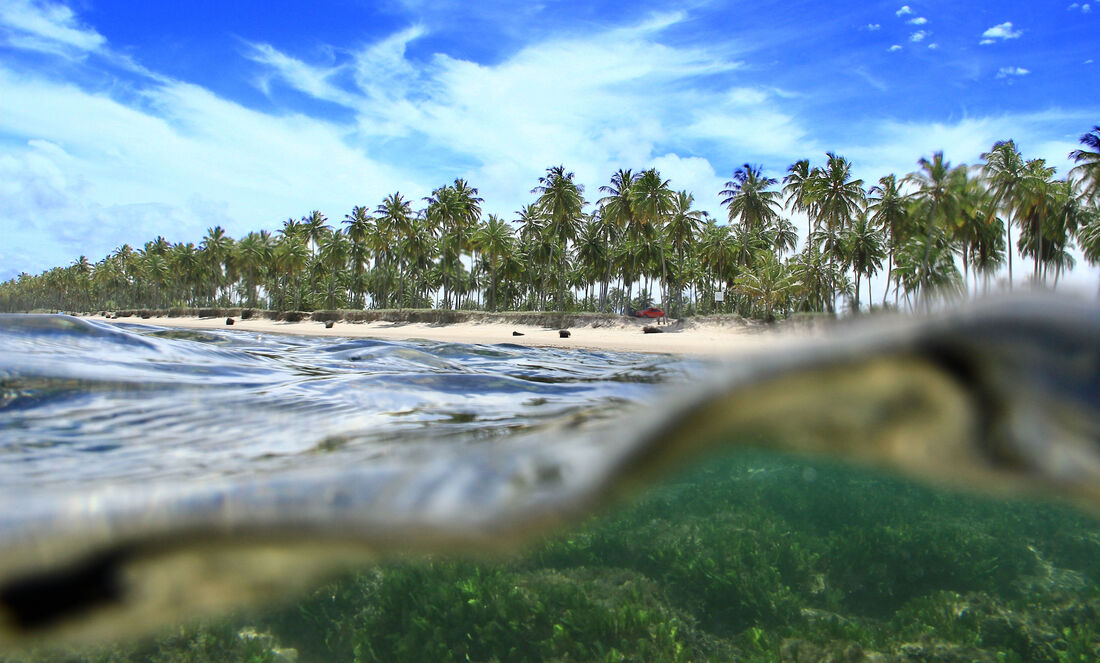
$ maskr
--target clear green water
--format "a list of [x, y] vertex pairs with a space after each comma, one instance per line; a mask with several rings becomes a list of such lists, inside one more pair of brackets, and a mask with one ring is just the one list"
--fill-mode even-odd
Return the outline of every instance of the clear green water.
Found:
[[574, 530], [553, 535], [516, 557], [477, 559], [437, 556], [394, 559], [356, 571], [274, 609], [189, 624], [139, 644], [119, 645], [97, 653], [56, 652], [10, 657], [5, 661], [279, 661], [295, 655], [302, 661], [1094, 661], [1100, 657], [1100, 530], [1094, 520], [1054, 505], [997, 501], [944, 493], [842, 466], [760, 453], [743, 453], [710, 460]]

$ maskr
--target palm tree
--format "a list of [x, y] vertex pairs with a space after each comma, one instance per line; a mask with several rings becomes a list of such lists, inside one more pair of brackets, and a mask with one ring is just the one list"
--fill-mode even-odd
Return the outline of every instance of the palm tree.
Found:
[[229, 262], [233, 244], [232, 238], [228, 237], [221, 226], [215, 226], [207, 229], [207, 234], [200, 245], [200, 250], [209, 272], [213, 278], [215, 289], [219, 291], [226, 287], [228, 281], [227, 264]]
[[831, 153], [826, 153], [827, 163], [825, 169], [816, 169], [811, 178], [813, 182], [813, 199], [820, 219], [828, 230], [844, 231], [853, 218], [864, 206], [866, 195], [862, 187], [863, 179], [851, 179], [850, 174], [851, 165], [844, 157]]
[[600, 278], [608, 261], [610, 250], [610, 246], [606, 240], [605, 225], [600, 217], [600, 213], [598, 209], [582, 223], [575, 239], [574, 256], [578, 264], [575, 273], [585, 291], [585, 302], [591, 302], [589, 290]]
[[1093, 207], [1086, 207], [1076, 236], [1085, 259], [1091, 265], [1095, 266], [1100, 264], [1100, 209]]
[[[610, 178], [610, 186], [601, 186], [600, 191], [609, 195], [600, 199], [597, 204], [603, 210], [602, 217], [608, 234], [609, 242], [612, 235], [617, 236], [620, 240], [626, 237], [626, 232], [634, 226], [633, 209], [631, 201], [631, 190], [636, 180], [635, 176], [630, 169], [620, 169]], [[607, 269], [605, 275], [604, 286], [601, 292], [601, 310], [605, 310], [607, 295], [607, 284], [610, 278], [616, 246], [612, 245], [608, 255]]]
[[779, 201], [780, 192], [768, 190], [777, 183], [776, 179], [763, 176], [761, 167], [754, 167], [749, 164], [745, 164], [734, 172], [733, 179], [725, 183], [725, 189], [720, 192], [722, 205], [728, 206], [729, 221], [732, 225], [736, 221], [750, 231], [766, 227], [778, 219], [781, 206]]
[[1030, 256], [1034, 259], [1033, 281], [1038, 282], [1045, 253], [1043, 244], [1047, 219], [1052, 201], [1051, 196], [1055, 168], [1047, 166], [1044, 159], [1032, 159], [1025, 163], [1025, 175], [1018, 190], [1017, 201], [1017, 221], [1021, 228], [1021, 234], [1017, 244], [1021, 256]]
[[313, 210], [308, 217], [303, 217], [301, 222], [303, 235], [309, 240], [311, 247], [311, 256], [315, 256], [320, 243], [326, 238], [331, 229], [327, 224], [327, 219], [319, 210]]
[[478, 249], [486, 254], [490, 269], [490, 287], [488, 307], [491, 311], [497, 311], [497, 295], [498, 271], [502, 262], [513, 249], [513, 235], [511, 226], [494, 214], [490, 214], [486, 223], [478, 228], [474, 236], [474, 242]]
[[1100, 126], [1094, 126], [1090, 132], [1082, 135], [1079, 140], [1087, 149], [1078, 149], [1071, 152], [1068, 157], [1074, 160], [1076, 165], [1071, 169], [1070, 174], [1078, 177], [1082, 185], [1082, 197], [1087, 201], [1093, 204], [1100, 202], [1097, 197], [1100, 192]]
[[265, 230], [261, 233], [251, 232], [239, 241], [236, 246], [236, 261], [244, 275], [248, 307], [257, 307], [257, 288], [263, 267], [269, 260], [269, 255], [272, 249], [270, 237]]
[[[957, 187], [952, 187], [952, 179], [955, 172], [944, 158], [943, 152], [935, 152], [931, 161], [922, 157], [918, 163], [922, 170], [907, 175], [905, 180], [915, 185], [917, 190], [910, 197], [916, 202], [918, 213], [923, 221], [925, 258], [926, 263], [930, 262], [933, 248], [946, 241], [946, 229], [960, 215], [960, 201], [957, 195]], [[927, 275], [932, 266], [925, 264], [921, 273]], [[924, 288], [921, 294], [931, 294], [931, 290]], [[920, 284], [930, 283], [929, 279], [920, 280]], [[965, 166], [958, 167], [965, 173]], [[925, 298], [926, 304], [931, 302]]]
[[991, 151], [980, 156], [986, 162], [981, 171], [994, 200], [989, 213], [991, 217], [999, 211], [1005, 212], [1005, 226], [1008, 261], [1009, 289], [1013, 288], [1011, 231], [1017, 207], [1017, 196], [1026, 177], [1025, 166], [1021, 153], [1017, 150], [1013, 140], [995, 142]]
[[783, 194], [786, 198], [786, 204], [795, 212], [806, 213], [808, 217], [807, 242], [814, 231], [815, 208], [815, 194], [814, 190], [815, 180], [808, 161], [804, 159], [796, 162], [789, 167], [786, 175], [783, 180]]
[[[430, 227], [439, 231], [442, 237], [448, 237], [447, 241], [441, 242], [442, 258], [449, 268], [444, 270], [444, 306], [458, 309], [462, 278], [461, 263], [461, 255], [468, 242], [468, 228], [480, 218], [480, 203], [482, 199], [476, 196], [478, 189], [470, 187], [465, 180], [456, 179], [453, 186], [446, 185], [435, 190], [430, 197], [424, 199], [428, 203], [427, 216]], [[449, 302], [451, 294], [455, 295], [453, 305]]]
[[[866, 196], [861, 179], [852, 179], [850, 175], [851, 164], [843, 157], [828, 151], [826, 167], [814, 170], [811, 174], [813, 201], [816, 217], [814, 223], [818, 228], [818, 236], [825, 239], [833, 238], [832, 249], [827, 251], [830, 260], [835, 261], [842, 258], [840, 249], [844, 246], [839, 239], [842, 232], [848, 228], [854, 216], [864, 208]], [[831, 303], [828, 310], [834, 310]]]
[[785, 306], [797, 282], [797, 278], [787, 264], [780, 262], [774, 255], [767, 253], [752, 270], [744, 273], [737, 277], [734, 287], [758, 307], [763, 309], [763, 320], [770, 322], [775, 320], [774, 312], [777, 307]]
[[708, 215], [705, 211], [691, 209], [695, 198], [687, 191], [683, 190], [676, 193], [674, 197], [666, 228], [666, 233], [670, 244], [677, 256], [675, 309], [671, 313], [676, 317], [681, 317], [683, 309], [682, 293], [685, 282], [684, 274], [686, 259], [685, 252], [693, 245], [701, 227]]
[[343, 305], [346, 293], [342, 291], [347, 281], [347, 258], [350, 251], [351, 244], [347, 235], [341, 231], [337, 230], [327, 234], [322, 239], [319, 251], [321, 278], [325, 290], [324, 303], [324, 308], [330, 310], [335, 309]]
[[402, 253], [393, 249], [404, 243], [413, 231], [413, 227], [416, 221], [416, 216], [412, 210], [410, 201], [405, 200], [399, 191], [386, 197], [383, 201], [375, 210], [380, 223], [388, 228], [391, 245], [391, 256], [396, 256], [399, 274], [399, 301], [403, 300], [406, 287], [406, 258]]
[[565, 310], [566, 265], [568, 258], [568, 242], [575, 238], [578, 224], [583, 214], [583, 207], [587, 204], [583, 196], [583, 187], [574, 182], [574, 173], [565, 171], [563, 164], [547, 169], [546, 175], [539, 178], [539, 185], [532, 189], [532, 193], [541, 194], [536, 204], [540, 212], [546, 217], [548, 225], [547, 231], [560, 245], [558, 252], [559, 262], [558, 284], [559, 290], [557, 306], [558, 310]]
[[[868, 210], [874, 225], [884, 231], [887, 250], [888, 265], [887, 284], [891, 283], [895, 254], [907, 234], [909, 221], [904, 197], [899, 191], [895, 175], [891, 174], [879, 179], [877, 185], [871, 187], [868, 199]], [[889, 290], [889, 285], [884, 290], [883, 306], [885, 305]]]
[[855, 312], [860, 311], [859, 288], [860, 276], [866, 276], [867, 280], [869, 309], [871, 305], [871, 278], [877, 272], [886, 256], [885, 243], [885, 238], [881, 229], [877, 228], [866, 212], [857, 216], [855, 223], [845, 232], [845, 240], [847, 244], [847, 252], [851, 266], [856, 278], [854, 290], [855, 298]]
[[348, 256], [351, 270], [350, 277], [350, 288], [352, 295], [352, 305], [356, 308], [364, 308], [365, 304], [363, 296], [366, 284], [364, 276], [366, 272], [368, 242], [373, 230], [373, 223], [365, 208], [361, 206], [354, 206], [351, 213], [345, 216], [342, 222], [346, 227], [345, 232], [349, 241]]
[[[669, 186], [669, 180], [663, 180], [656, 169], [648, 169], [638, 177], [631, 191], [631, 203], [635, 220], [639, 228], [647, 229], [657, 237], [660, 254], [662, 288], [667, 281], [663, 245], [659, 238], [661, 228], [668, 218], [673, 208], [674, 193]], [[662, 293], [662, 303], [668, 300]]]
[[798, 239], [797, 230], [793, 223], [788, 219], [781, 217], [776, 217], [770, 225], [764, 231], [774, 252], [780, 257], [796, 248]]

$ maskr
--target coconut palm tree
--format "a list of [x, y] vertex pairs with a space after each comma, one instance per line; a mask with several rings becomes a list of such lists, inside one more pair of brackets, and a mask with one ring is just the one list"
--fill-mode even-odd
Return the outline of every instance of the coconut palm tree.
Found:
[[808, 214], [807, 243], [815, 228], [814, 218], [816, 218], [815, 203], [816, 198], [814, 188], [816, 180], [807, 159], [803, 159], [796, 162], [790, 166], [784, 179], [782, 192], [785, 197], [786, 205], [794, 212]]
[[788, 265], [780, 261], [772, 253], [767, 253], [752, 269], [743, 273], [735, 279], [734, 287], [757, 307], [763, 310], [763, 320], [770, 322], [775, 320], [774, 309], [786, 306], [797, 283], [797, 278]]
[[[887, 286], [884, 290], [883, 306], [885, 304], [890, 288], [895, 254], [900, 245], [909, 234], [909, 220], [906, 207], [905, 196], [899, 191], [895, 175], [891, 174], [878, 179], [878, 184], [871, 187], [867, 205], [873, 224], [884, 231], [887, 251], [888, 268], [887, 275]], [[897, 293], [895, 288], [895, 298]]]
[[826, 166], [822, 169], [815, 169], [811, 177], [814, 204], [817, 210], [817, 215], [827, 230], [842, 231], [847, 228], [851, 221], [864, 207], [866, 197], [862, 179], [852, 179], [850, 175], [851, 165], [844, 157], [828, 152]]
[[[609, 241], [614, 236], [621, 242], [634, 225], [633, 209], [631, 201], [631, 190], [637, 178], [630, 169], [620, 169], [610, 177], [610, 186], [601, 186], [600, 191], [607, 194], [596, 203], [603, 210], [602, 215]], [[604, 281], [605, 285], [601, 292], [601, 310], [605, 310], [607, 298], [607, 284], [610, 278], [616, 246], [612, 244], [609, 252]]]
[[301, 223], [302, 227], [301, 231], [308, 240], [310, 244], [311, 256], [315, 256], [320, 244], [327, 236], [331, 229], [327, 224], [327, 219], [319, 210], [314, 210], [307, 216], [302, 218]]
[[[958, 195], [958, 187], [952, 185], [952, 180], [957, 178], [959, 170], [951, 168], [942, 151], [934, 153], [931, 160], [922, 157], [918, 162], [921, 169], [906, 176], [905, 180], [917, 188], [911, 196], [920, 219], [925, 241], [921, 243], [926, 252], [926, 261], [931, 259], [933, 249], [946, 242], [948, 226], [960, 215], [961, 202]], [[932, 266], [925, 266], [920, 274], [928, 275]], [[931, 294], [932, 289], [922, 287], [921, 294]], [[920, 283], [925, 284], [932, 283], [925, 277]], [[959, 167], [965, 177], [965, 165]]]
[[1044, 237], [1052, 200], [1054, 168], [1047, 166], [1044, 159], [1032, 159], [1025, 162], [1025, 175], [1019, 188], [1017, 198], [1017, 222], [1020, 226], [1021, 232], [1017, 245], [1021, 255], [1030, 257], [1034, 260], [1032, 280], [1039, 283], [1042, 264], [1046, 253], [1044, 249]]
[[[673, 208], [675, 194], [669, 186], [669, 180], [663, 180], [656, 169], [648, 169], [638, 177], [631, 190], [631, 203], [635, 221], [639, 231], [648, 230], [650, 235], [657, 240], [660, 256], [662, 288], [667, 281], [663, 244], [660, 240], [660, 230], [666, 222]], [[668, 301], [662, 292], [662, 303]]]
[[251, 232], [239, 241], [236, 246], [236, 259], [245, 281], [244, 285], [247, 296], [246, 302], [249, 307], [256, 307], [258, 303], [258, 295], [257, 290], [264, 265], [270, 261], [270, 254], [273, 248], [270, 236], [265, 230], [259, 233]]
[[729, 222], [742, 224], [747, 230], [758, 230], [771, 224], [778, 218], [781, 207], [780, 200], [780, 192], [768, 190], [779, 182], [775, 179], [763, 176], [761, 166], [754, 167], [749, 164], [745, 164], [734, 172], [733, 179], [725, 183], [725, 188], [719, 193], [722, 198], [721, 204], [728, 207]]
[[1082, 184], [1081, 194], [1086, 201], [1095, 204], [1100, 203], [1098, 199], [1100, 192], [1100, 126], [1094, 126], [1091, 131], [1081, 136], [1079, 141], [1088, 149], [1078, 149], [1071, 152], [1068, 157], [1074, 160], [1076, 165], [1070, 170], [1070, 175], [1076, 177]]
[[[443, 281], [443, 307], [458, 308], [458, 293], [460, 286], [457, 276], [461, 273], [453, 268], [454, 263], [460, 259], [465, 233], [465, 228], [469, 214], [464, 200], [455, 187], [446, 185], [433, 191], [431, 196], [424, 199], [428, 204], [427, 213], [428, 225], [442, 237], [449, 237], [448, 241], [440, 243], [443, 261], [451, 265], [451, 269], [445, 271]], [[450, 294], [454, 294], [453, 306], [450, 300]]]
[[486, 223], [479, 227], [474, 235], [473, 241], [478, 250], [484, 253], [488, 260], [490, 271], [490, 285], [488, 307], [490, 311], [497, 311], [497, 295], [498, 273], [501, 264], [513, 250], [513, 232], [511, 226], [494, 214], [490, 214]]
[[773, 250], [779, 258], [796, 248], [798, 239], [796, 226], [789, 220], [783, 217], [776, 217], [770, 225], [763, 230], [768, 239]]
[[365, 304], [363, 294], [366, 289], [366, 281], [365, 277], [368, 259], [368, 242], [373, 230], [373, 223], [366, 209], [361, 206], [354, 206], [351, 213], [345, 216], [342, 222], [346, 227], [345, 234], [349, 243], [348, 252], [348, 259], [350, 267], [350, 286], [352, 305], [356, 308], [364, 308]]
[[855, 274], [854, 295], [854, 308], [857, 313], [860, 309], [859, 288], [861, 276], [866, 276], [868, 292], [868, 304], [871, 308], [871, 278], [877, 272], [886, 256], [884, 233], [871, 220], [867, 212], [858, 215], [854, 223], [845, 233], [845, 241], [847, 245], [847, 253], [852, 269]]
[[337, 230], [323, 236], [319, 250], [319, 259], [320, 275], [324, 290], [323, 307], [330, 310], [343, 306], [345, 302], [347, 275], [347, 260], [351, 246], [348, 236], [343, 232]]
[[683, 312], [682, 291], [686, 283], [685, 272], [687, 257], [686, 253], [693, 247], [700, 229], [708, 216], [706, 211], [692, 209], [694, 197], [684, 189], [674, 195], [673, 202], [666, 226], [666, 236], [677, 258], [676, 267], [674, 308], [671, 314], [679, 318]]
[[220, 226], [215, 226], [207, 229], [207, 233], [199, 248], [208, 273], [212, 278], [212, 284], [217, 292], [221, 292], [228, 284], [227, 264], [232, 251], [233, 239], [227, 236], [224, 229]]
[[411, 207], [411, 202], [404, 199], [400, 192], [396, 192], [386, 197], [380, 205], [376, 207], [375, 212], [381, 224], [387, 227], [391, 245], [390, 254], [394, 259], [399, 273], [399, 289], [398, 300], [403, 301], [406, 287], [407, 262], [404, 254], [396, 249], [408, 238], [413, 231], [413, 226], [416, 221], [416, 216]]
[[565, 310], [566, 264], [568, 260], [568, 242], [575, 238], [580, 220], [583, 214], [583, 207], [587, 204], [583, 195], [583, 187], [574, 181], [574, 173], [566, 171], [563, 165], [547, 168], [546, 175], [539, 178], [539, 184], [530, 191], [540, 195], [535, 204], [547, 221], [547, 231], [561, 246], [557, 253], [559, 260], [558, 283], [559, 290], [557, 306], [558, 310]]
[[1081, 222], [1076, 235], [1077, 240], [1086, 261], [1093, 266], [1100, 265], [1100, 209], [1094, 206], [1084, 208]]
[[1005, 214], [1005, 226], [1008, 263], [1008, 279], [1010, 291], [1013, 286], [1013, 271], [1011, 229], [1014, 222], [1018, 203], [1018, 196], [1027, 176], [1025, 164], [1021, 154], [1016, 148], [1013, 140], [996, 142], [990, 152], [982, 154], [981, 158], [986, 162], [982, 169], [982, 174], [994, 199], [989, 213], [991, 217], [1000, 211]]

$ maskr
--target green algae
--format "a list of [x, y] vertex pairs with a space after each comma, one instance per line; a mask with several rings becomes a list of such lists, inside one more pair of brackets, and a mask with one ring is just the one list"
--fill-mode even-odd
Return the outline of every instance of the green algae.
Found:
[[596, 516], [579, 528], [555, 535], [517, 556], [503, 560], [401, 558], [347, 575], [294, 602], [260, 614], [240, 614], [228, 620], [190, 624], [154, 640], [92, 652], [45, 651], [10, 656], [3, 661], [93, 661], [107, 663], [222, 661], [523, 661], [1045, 661], [1100, 661], [1100, 528], [1094, 520], [1054, 504], [992, 500], [942, 492], [865, 471], [762, 453], [743, 453], [711, 460], [656, 487], [612, 513]]

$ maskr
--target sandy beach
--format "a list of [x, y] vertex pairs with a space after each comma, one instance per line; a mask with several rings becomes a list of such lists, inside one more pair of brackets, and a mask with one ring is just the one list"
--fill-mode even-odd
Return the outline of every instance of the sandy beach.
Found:
[[167, 327], [197, 329], [230, 329], [249, 332], [393, 340], [421, 339], [435, 341], [478, 344], [510, 343], [523, 346], [710, 356], [721, 356], [753, 351], [793, 332], [775, 330], [764, 325], [724, 320], [688, 320], [668, 325], [661, 325], [662, 333], [644, 333], [642, 328], [654, 322], [623, 318], [612, 323], [602, 322], [597, 326], [571, 326], [569, 338], [560, 338], [558, 328], [490, 321], [441, 324], [378, 321], [370, 322], [336, 322], [330, 330], [320, 321], [305, 320], [298, 322], [235, 318], [233, 327], [226, 326], [226, 318], [173, 317], [125, 318], [114, 320], [99, 316], [88, 316], [95, 320], [153, 324]]

